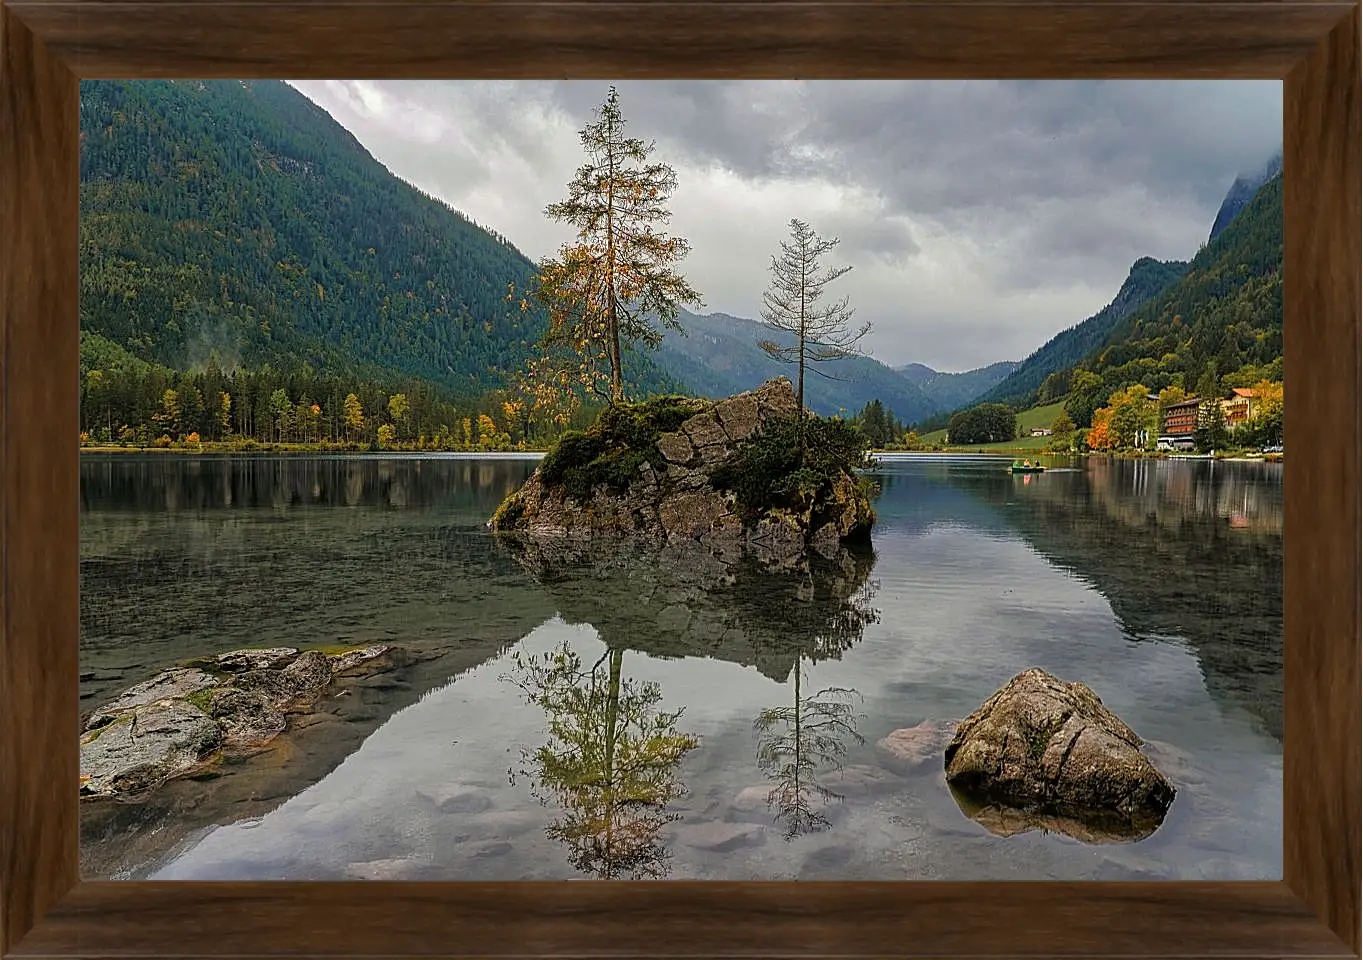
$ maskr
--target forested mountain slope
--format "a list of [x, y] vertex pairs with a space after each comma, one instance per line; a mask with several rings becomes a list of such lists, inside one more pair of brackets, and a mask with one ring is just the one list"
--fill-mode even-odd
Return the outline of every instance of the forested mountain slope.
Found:
[[1205, 393], [1225, 387], [1224, 379], [1250, 366], [1258, 370], [1244, 375], [1281, 380], [1283, 303], [1282, 296], [1283, 242], [1282, 177], [1271, 178], [1237, 217], [1196, 255], [1182, 280], [1124, 319], [1113, 330], [1108, 343], [1085, 360], [1081, 367], [1101, 376], [1106, 384], [1141, 383], [1156, 390], [1173, 383]]
[[894, 368], [899, 373], [920, 389], [940, 411], [954, 411], [972, 402], [994, 387], [1021, 365], [1017, 361], [1000, 361], [981, 368], [960, 372], [939, 372], [925, 365], [916, 363]]
[[[195, 368], [215, 353], [224, 367], [309, 363], [331, 372], [373, 368], [419, 377], [459, 394], [476, 395], [502, 384], [507, 373], [520, 367], [546, 325], [543, 313], [506, 300], [509, 283], [524, 290], [535, 266], [509, 242], [387, 172], [339, 123], [282, 81], [86, 81], [81, 83], [81, 329], [104, 337], [143, 359], [181, 370]], [[652, 388], [672, 386], [646, 355], [635, 359], [632, 380]]]
[[1178, 281], [1188, 269], [1188, 264], [1180, 261], [1163, 262], [1148, 257], [1137, 260], [1114, 300], [1096, 314], [1056, 335], [1030, 355], [1011, 373], [978, 399], [982, 402], [999, 402], [1021, 407], [1050, 402], [1064, 395], [1068, 390], [1062, 374], [1108, 342], [1121, 320]]

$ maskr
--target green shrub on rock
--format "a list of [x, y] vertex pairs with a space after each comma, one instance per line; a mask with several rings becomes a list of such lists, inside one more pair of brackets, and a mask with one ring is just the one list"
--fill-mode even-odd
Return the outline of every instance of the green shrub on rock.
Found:
[[569, 431], [561, 436], [557, 445], [545, 457], [540, 468], [541, 477], [546, 485], [563, 485], [570, 496], [585, 503], [597, 485], [605, 484], [617, 493], [626, 489], [644, 462], [651, 462], [658, 470], [666, 466], [655, 446], [662, 434], [677, 430], [683, 422], [706, 407], [705, 401], [679, 396], [664, 396], [641, 402], [610, 404], [586, 431]]
[[[717, 489], [734, 492], [739, 508], [752, 518], [772, 509], [786, 509], [808, 520], [822, 515], [839, 494], [839, 480], [869, 465], [869, 440], [849, 422], [837, 418], [810, 417], [770, 419], [762, 430], [748, 439], [710, 473], [710, 483]], [[870, 482], [858, 478], [864, 495]]]

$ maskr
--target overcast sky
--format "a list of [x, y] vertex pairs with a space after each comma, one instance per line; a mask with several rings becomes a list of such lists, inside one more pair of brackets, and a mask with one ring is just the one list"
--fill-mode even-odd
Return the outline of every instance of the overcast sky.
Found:
[[[1282, 142], [1281, 84], [1276, 81], [818, 81], [623, 81], [617, 84], [629, 134], [657, 142], [654, 158], [672, 164], [679, 176], [670, 229], [693, 244], [683, 269], [710, 311], [756, 318], [770, 260], [793, 217], [808, 220], [819, 234], [841, 238], [830, 260], [855, 268], [832, 287], [875, 327], [868, 343], [875, 357], [895, 365], [914, 361], [953, 371], [1025, 356], [1056, 332], [1095, 313], [1112, 299], [1136, 258], [1187, 259], [1206, 238], [1218, 206], [1237, 173], [1258, 170]], [[577, 134], [607, 93], [605, 81], [301, 81], [294, 84], [354, 134], [391, 171], [509, 238], [532, 259], [551, 254], [570, 236], [566, 228], [543, 219], [543, 206], [559, 198], [583, 156]]]

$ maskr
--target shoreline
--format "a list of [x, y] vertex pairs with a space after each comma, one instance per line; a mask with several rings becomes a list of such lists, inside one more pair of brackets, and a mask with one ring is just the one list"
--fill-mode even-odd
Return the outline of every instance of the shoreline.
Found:
[[278, 444], [261, 444], [248, 448], [225, 444], [203, 444], [197, 447], [144, 447], [89, 445], [79, 447], [79, 453], [107, 456], [152, 454], [156, 455], [221, 456], [240, 456], [279, 455], [307, 457], [312, 456], [365, 456], [370, 457], [399, 456], [516, 458], [521, 457], [543, 457], [548, 449], [474, 450], [436, 450], [415, 448], [377, 449], [322, 445]]
[[[477, 450], [374, 449], [364, 448], [358, 449], [326, 445], [269, 444], [245, 449], [229, 444], [203, 444], [198, 447], [165, 447], [83, 446], [79, 448], [80, 455], [113, 456], [145, 455], [278, 456], [406, 457], [519, 459], [542, 458], [548, 449]], [[959, 457], [1013, 459], [1020, 457], [1086, 459], [1100, 457], [1121, 460], [1181, 460], [1239, 462], [1282, 463], [1283, 454], [1195, 456], [1167, 452], [1101, 453], [1050, 453], [1033, 451], [944, 448], [937, 450], [870, 450], [872, 457]]]
[[1281, 463], [1283, 454], [1217, 455], [1212, 457], [1164, 452], [1099, 453], [1062, 453], [1010, 450], [962, 449], [945, 448], [936, 450], [871, 450], [872, 456], [935, 457], [973, 457], [1012, 460], [1024, 457], [1036, 460], [1047, 458], [1085, 459], [1100, 458], [1119, 460], [1190, 460], [1197, 461]]

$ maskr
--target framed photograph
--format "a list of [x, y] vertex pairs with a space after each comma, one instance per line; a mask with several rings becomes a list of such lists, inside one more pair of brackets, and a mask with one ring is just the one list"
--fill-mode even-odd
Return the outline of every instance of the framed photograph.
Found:
[[1347, 957], [1360, 955], [1363, 340], [1360, 336], [1360, 8], [1358, 2], [791, 0], [728, 2], [0, 0], [0, 957], [989, 957]]

